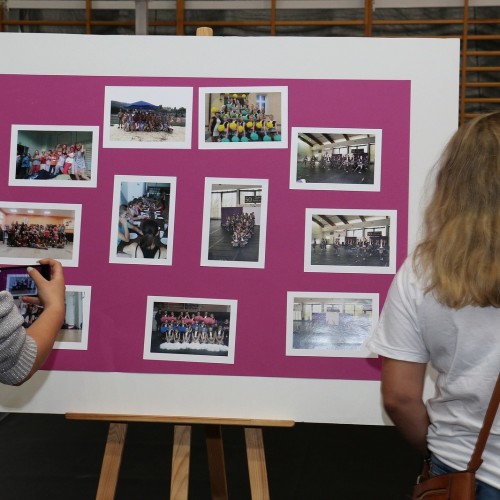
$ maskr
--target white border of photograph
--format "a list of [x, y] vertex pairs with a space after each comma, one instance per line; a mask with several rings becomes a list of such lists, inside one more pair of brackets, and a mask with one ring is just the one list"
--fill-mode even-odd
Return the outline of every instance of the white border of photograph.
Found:
[[[174, 234], [175, 208], [176, 204], [176, 186], [177, 178], [168, 176], [145, 176], [123, 175], [114, 175], [114, 181], [111, 225], [109, 263], [140, 265], [160, 265], [167, 266], [172, 265]], [[117, 256], [116, 245], [118, 229], [121, 186], [121, 182], [160, 183], [170, 184], [170, 196], [168, 230], [167, 257], [163, 259], [137, 258], [121, 258]]]
[[[238, 301], [233, 299], [194, 298], [190, 297], [148, 296], [147, 301], [144, 344], [144, 348], [143, 359], [148, 360], [213, 363], [220, 364], [234, 364], [237, 315], [237, 307]], [[174, 302], [212, 305], [225, 305], [230, 306], [230, 322], [228, 352], [228, 356], [194, 355], [184, 354], [152, 353], [150, 350], [153, 325], [153, 310], [155, 302]]]
[[[290, 180], [290, 189], [311, 190], [359, 191], [375, 192], [379, 192], [381, 188], [381, 173], [382, 129], [333, 128], [313, 127], [292, 127], [291, 133]], [[297, 160], [298, 138], [298, 133], [332, 133], [367, 134], [371, 134], [375, 136], [375, 151], [374, 174], [374, 180], [373, 184], [313, 183], [302, 183], [297, 181]]]
[[[304, 250], [304, 272], [342, 273], [382, 274], [395, 274], [396, 270], [397, 229], [397, 210], [374, 210], [358, 209], [306, 208]], [[389, 256], [389, 266], [359, 266], [311, 265], [311, 247], [312, 225], [312, 216], [316, 214], [321, 215], [340, 215], [386, 216], [390, 217], [390, 226], [389, 239], [390, 243]]]
[[[299, 292], [289, 291], [287, 294], [287, 313], [286, 336], [286, 356], [293, 356], [324, 357], [334, 357], [365, 358], [378, 357], [366, 348], [365, 344], [379, 321], [379, 293], [353, 293], [331, 292]], [[324, 299], [335, 298], [370, 299], [372, 302], [372, 309], [371, 328], [368, 336], [359, 349], [354, 350], [324, 349], [301, 349], [293, 348], [293, 311], [295, 298], [313, 298]]]
[[73, 246], [72, 258], [68, 259], [64, 259], [53, 257], [50, 250], [44, 251], [44, 254], [34, 258], [18, 258], [14, 257], [10, 258], [0, 257], [0, 264], [7, 264], [30, 265], [34, 264], [41, 258], [56, 258], [63, 266], [70, 267], [78, 267], [79, 260], [81, 221], [82, 205], [78, 204], [36, 203], [0, 201], [0, 208], [22, 209], [25, 210], [35, 209], [40, 210], [49, 210], [74, 211]]
[[[193, 87], [163, 86], [124, 86], [105, 86], [104, 107], [103, 136], [103, 148], [151, 149], [190, 149], [192, 137], [193, 97]], [[186, 107], [186, 120], [183, 141], [122, 141], [118, 140], [112, 141], [110, 137], [111, 100], [128, 102], [141, 100], [150, 101], [157, 99], [166, 101], [160, 105], [169, 106], [174, 103], [167, 102], [169, 92], [174, 94], [178, 93], [174, 100], [179, 101], [179, 106]]]
[[91, 291], [92, 286], [66, 285], [66, 292], [80, 292], [84, 294], [82, 301], [82, 321], [81, 338], [80, 342], [60, 341], [56, 340], [54, 344], [54, 349], [69, 350], [87, 350], [88, 348], [89, 325], [90, 315]]
[[[284, 149], [288, 147], [288, 86], [250, 86], [245, 87], [200, 87], [198, 105], [199, 109], [198, 124], [198, 148], [215, 150], [226, 149], [236, 151], [240, 149]], [[281, 141], [266, 141], [229, 143], [223, 142], [206, 142], [205, 133], [206, 112], [205, 105], [205, 95], [212, 93], [226, 93], [233, 92], [237, 93], [248, 92], [258, 93], [259, 92], [274, 92], [281, 93], [281, 125], [280, 129]]]
[[[43, 187], [86, 188], [93, 188], [97, 187], [98, 160], [99, 150], [99, 126], [62, 125], [11, 125], [11, 139], [9, 169], [9, 186]], [[88, 180], [63, 180], [49, 179], [45, 180], [27, 179], [16, 179], [16, 173], [17, 141], [19, 131], [32, 131], [76, 132], [92, 132], [92, 159], [91, 178]]]
[[[267, 223], [267, 211], [269, 196], [268, 183], [268, 179], [230, 178], [219, 178], [205, 177], [204, 202], [202, 235], [201, 256], [201, 266], [217, 267], [248, 268], [265, 268], [265, 262]], [[210, 229], [211, 199], [212, 187], [214, 184], [247, 186], [260, 185], [262, 190], [261, 213], [261, 221], [259, 235], [259, 259], [256, 261], [235, 261], [213, 260], [208, 260]]]

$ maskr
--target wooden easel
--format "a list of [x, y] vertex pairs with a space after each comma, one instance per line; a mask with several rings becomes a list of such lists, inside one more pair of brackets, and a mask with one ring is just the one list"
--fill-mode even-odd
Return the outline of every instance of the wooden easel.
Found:
[[219, 418], [181, 417], [99, 414], [67, 413], [65, 418], [75, 420], [110, 421], [109, 429], [100, 476], [96, 500], [109, 500], [114, 499], [125, 441], [128, 422], [168, 423], [174, 424], [174, 434], [170, 496], [171, 500], [188, 500], [191, 425], [200, 424], [205, 425], [206, 440], [212, 500], [228, 500], [228, 496], [221, 427], [225, 425], [245, 427], [245, 435], [251, 494], [252, 500], [269, 500], [269, 493], [262, 432], [262, 427], [292, 427], [295, 422], [288, 420], [266, 420]]

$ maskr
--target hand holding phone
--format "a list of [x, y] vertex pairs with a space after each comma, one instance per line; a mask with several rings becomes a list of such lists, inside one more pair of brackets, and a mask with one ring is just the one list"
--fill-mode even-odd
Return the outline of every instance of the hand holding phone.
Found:
[[65, 296], [65, 289], [63, 272], [61, 264], [57, 261], [53, 259], [43, 259], [38, 262], [41, 266], [40, 270], [33, 266], [27, 268], [27, 272], [36, 285], [38, 292], [38, 296], [23, 296], [22, 300], [27, 303], [40, 305], [47, 309], [53, 306], [58, 308], [62, 307], [64, 310]]
[[58, 261], [51, 259], [43, 259], [38, 262], [43, 266], [48, 264], [50, 271], [50, 280], [47, 280], [38, 270], [33, 267], [28, 267], [26, 270], [30, 277], [34, 282], [38, 290], [38, 296], [23, 296], [22, 300], [27, 303], [41, 305], [43, 310], [38, 319], [32, 323], [26, 331], [27, 335], [33, 339], [37, 345], [37, 351], [36, 358], [30, 372], [25, 380], [29, 379], [43, 364], [52, 349], [56, 336], [59, 331], [64, 320], [65, 312], [65, 290], [63, 270], [61, 265]]
[[[29, 266], [12, 266], [0, 268], [0, 290], [5, 290], [15, 297], [25, 296], [36, 296], [38, 293], [38, 289], [35, 282], [28, 272]], [[33, 266], [46, 280], [50, 280], [51, 274], [51, 268], [49, 264], [41, 264]]]

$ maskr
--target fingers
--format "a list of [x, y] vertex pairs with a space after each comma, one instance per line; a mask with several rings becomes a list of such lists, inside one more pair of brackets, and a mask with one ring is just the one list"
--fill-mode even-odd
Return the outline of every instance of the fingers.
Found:
[[59, 261], [49, 258], [43, 258], [45, 259], [40, 259], [38, 262], [43, 265], [50, 265], [51, 269], [51, 280], [63, 280], [63, 269], [61, 264]]
[[20, 299], [24, 302], [28, 304], [35, 305], [41, 305], [41, 303], [38, 297], [28, 296], [24, 296]]
[[29, 275], [33, 280], [37, 286], [38, 287], [39, 287], [41, 283], [45, 280], [39, 272], [38, 270], [32, 267], [27, 267], [27, 272]]
[[[41, 265], [49, 265], [51, 269], [51, 281], [58, 281], [64, 283], [64, 279], [62, 265], [57, 261], [53, 259], [49, 258], [45, 258], [38, 261]], [[27, 271], [29, 275], [33, 280], [38, 288], [42, 287], [47, 281], [40, 273], [37, 269], [32, 267], [28, 267]]]
[[[50, 266], [51, 272], [50, 280], [46, 280], [43, 275], [34, 268], [28, 268], [28, 273], [35, 283], [38, 289], [38, 295], [39, 303], [46, 308], [59, 307], [64, 304], [64, 296], [65, 290], [63, 270], [61, 264], [54, 259], [46, 258], [39, 261], [40, 265], [46, 265]], [[24, 302], [31, 303], [36, 303], [29, 299]]]

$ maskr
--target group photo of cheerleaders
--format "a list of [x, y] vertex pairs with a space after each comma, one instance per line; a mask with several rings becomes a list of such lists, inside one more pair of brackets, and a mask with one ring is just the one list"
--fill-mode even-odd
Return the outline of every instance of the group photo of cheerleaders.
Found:
[[381, 131], [375, 130], [292, 128], [292, 149], [291, 158], [290, 189], [319, 189], [376, 191], [380, 190], [380, 167]]
[[275, 87], [267, 88], [250, 88], [243, 91], [236, 89], [200, 89], [200, 103], [204, 102], [204, 107], [200, 105], [200, 123], [204, 123], [204, 128], [201, 132], [199, 148], [263, 147], [287, 147], [285, 137], [287, 125], [283, 120], [286, 97], [286, 92]]
[[73, 266], [77, 265], [79, 252], [79, 233], [81, 214], [81, 206], [76, 205], [38, 204], [26, 204], [11, 202], [3, 202], [0, 208], [0, 264], [27, 264], [32, 263], [33, 259], [48, 258], [55, 258], [65, 265]]
[[90, 127], [72, 127], [67, 130], [54, 130], [49, 127], [12, 126], [10, 185], [41, 185], [70, 187], [83, 186], [92, 187], [96, 185], [98, 132]]
[[[265, 243], [267, 211], [267, 180], [247, 179], [222, 179], [206, 178], [205, 190], [204, 224], [202, 239], [202, 264], [226, 267], [263, 267], [265, 251]], [[232, 185], [231, 181], [238, 182]]]
[[192, 89], [177, 87], [105, 87], [104, 147], [184, 148], [190, 146], [192, 94]]
[[312, 209], [306, 209], [305, 271], [328, 272], [364, 273], [368, 272], [390, 274], [395, 265], [396, 219], [396, 211], [387, 211], [382, 214], [372, 211], [343, 210], [344, 214], [339, 214], [334, 210], [318, 213]]
[[145, 359], [166, 359], [182, 361], [203, 361], [225, 363], [233, 361], [236, 308], [236, 301], [219, 301], [204, 299], [187, 299], [172, 301], [152, 297], [148, 297], [148, 317], [144, 355]]
[[47, 250], [50, 248], [64, 248], [68, 241], [66, 236], [64, 224], [29, 224], [17, 221], [4, 226], [3, 231], [6, 238], [5, 244], [9, 247], [16, 247], [31, 248]]
[[[33, 279], [26, 273], [21, 274], [11, 274], [7, 275], [5, 290], [12, 294], [13, 296], [36, 295], [37, 291], [37, 288]], [[2, 274], [5, 270], [1, 270]]]
[[133, 263], [166, 264], [171, 261], [171, 252], [173, 225], [173, 212], [175, 191], [171, 188], [176, 179], [159, 177], [116, 176], [113, 203], [114, 208], [111, 237], [110, 262], [121, 263]]
[[287, 319], [287, 356], [350, 356], [361, 357], [370, 355], [364, 345], [378, 319], [378, 294], [313, 292], [288, 292]]

